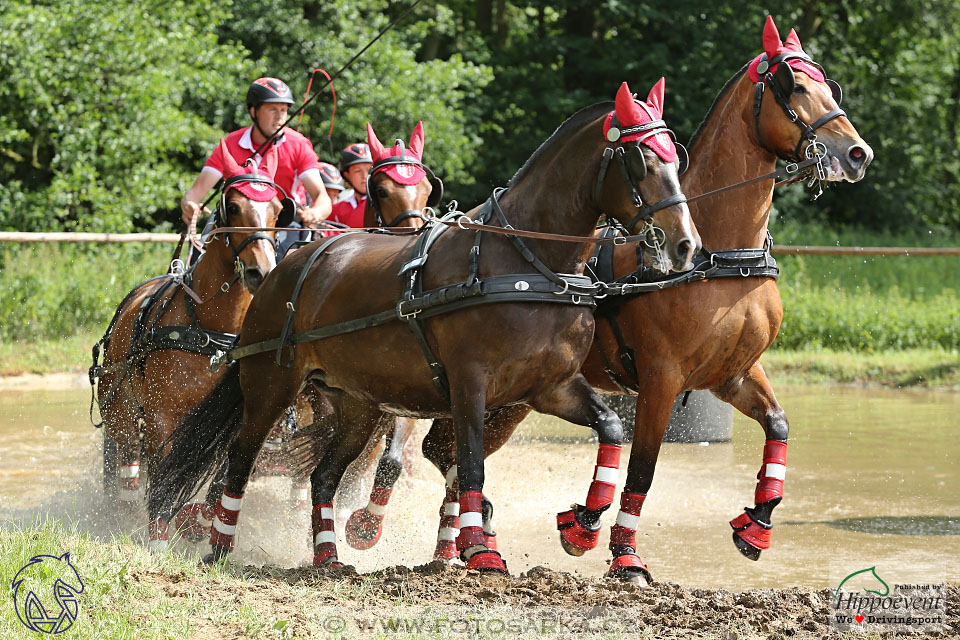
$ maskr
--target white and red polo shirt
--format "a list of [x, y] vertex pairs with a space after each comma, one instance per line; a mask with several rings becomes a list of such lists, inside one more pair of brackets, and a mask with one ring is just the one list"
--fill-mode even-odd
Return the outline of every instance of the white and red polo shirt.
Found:
[[366, 195], [362, 196], [358, 199], [355, 191], [351, 196], [334, 204], [328, 220], [345, 224], [353, 228], [358, 228], [363, 227], [364, 210], [366, 205], [367, 199]]
[[[277, 148], [278, 165], [274, 181], [292, 197], [297, 198], [304, 193], [300, 183], [308, 173], [315, 173], [317, 181], [321, 179], [319, 173], [319, 160], [309, 140], [297, 131], [285, 129], [282, 135], [278, 136], [273, 143]], [[235, 160], [241, 164], [249, 158], [257, 148], [252, 142], [252, 126], [231, 132], [226, 138], [227, 148]], [[223, 174], [223, 167], [221, 149], [217, 146], [206, 162], [202, 171], [214, 173], [219, 180]], [[259, 167], [262, 157], [258, 154], [253, 159]], [[304, 200], [299, 204], [307, 204]]]

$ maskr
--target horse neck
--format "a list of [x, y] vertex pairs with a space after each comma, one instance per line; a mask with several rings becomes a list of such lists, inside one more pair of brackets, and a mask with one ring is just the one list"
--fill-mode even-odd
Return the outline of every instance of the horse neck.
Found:
[[[772, 172], [776, 165], [777, 156], [760, 145], [756, 135], [753, 111], [754, 85], [745, 73], [712, 113], [696, 143], [696, 148], [691, 150], [691, 166], [681, 180], [683, 191], [691, 197]], [[690, 204], [691, 214], [702, 239], [704, 247], [710, 250], [757, 247], [763, 246], [766, 236], [773, 189], [772, 180], [764, 180]]]
[[[551, 158], [541, 157], [534, 166], [529, 167], [525, 175], [502, 196], [500, 203], [509, 224], [515, 228], [544, 233], [583, 236], [590, 236], [595, 229], [601, 213], [594, 200], [594, 190], [597, 171], [589, 171], [587, 167], [598, 166], [601, 154], [598, 150], [590, 156], [584, 155], [582, 148], [591, 149], [597, 145], [590, 145], [582, 132], [550, 156], [561, 160], [553, 161], [556, 166], [548, 166]], [[524, 238], [523, 241], [538, 258], [554, 271], [568, 273], [580, 273], [584, 265], [583, 244], [561, 241], [537, 241]], [[540, 178], [537, 174], [542, 172], [550, 178]], [[575, 147], [582, 151], [573, 151], [574, 143], [582, 142]], [[595, 134], [595, 127], [587, 127]]]
[[[196, 305], [196, 314], [201, 326], [207, 329], [232, 333], [238, 331], [252, 296], [238, 281], [234, 281], [234, 268], [231, 253], [218, 235], [215, 240], [208, 245], [206, 253], [194, 271], [191, 287], [205, 303]], [[228, 291], [222, 292], [223, 283], [230, 283]]]

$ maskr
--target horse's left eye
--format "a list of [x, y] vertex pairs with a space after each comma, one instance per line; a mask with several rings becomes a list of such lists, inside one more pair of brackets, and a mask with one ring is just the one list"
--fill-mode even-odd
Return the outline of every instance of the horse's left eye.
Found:
[[377, 194], [378, 198], [382, 199], [390, 197], [389, 196], [389, 194], [386, 189], [382, 188], [383, 187], [378, 187], [377, 190]]
[[226, 208], [227, 215], [235, 215], [240, 213], [240, 206], [235, 203], [229, 203]]
[[794, 93], [797, 94], [805, 94], [806, 90], [804, 86], [799, 84], [797, 84], [794, 89]]

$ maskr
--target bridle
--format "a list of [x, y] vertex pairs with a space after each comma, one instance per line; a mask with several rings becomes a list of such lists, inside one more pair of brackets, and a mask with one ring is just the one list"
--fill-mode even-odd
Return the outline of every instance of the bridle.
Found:
[[401, 155], [382, 158], [372, 165], [367, 175], [366, 184], [367, 197], [374, 209], [377, 225], [383, 227], [389, 226], [396, 227], [401, 222], [410, 218], [417, 218], [426, 223], [429, 219], [422, 210], [410, 209], [404, 211], [387, 223], [383, 217], [380, 202], [374, 189], [373, 178], [375, 172], [382, 168], [395, 165], [412, 165], [426, 172], [432, 189], [426, 204], [426, 208], [436, 208], [440, 204], [443, 194], [443, 183], [430, 168], [415, 158], [406, 156], [402, 141], [396, 140], [401, 148]]
[[[686, 202], [687, 198], [682, 192], [674, 194], [650, 205], [645, 206], [637, 184], [646, 177], [645, 161], [639, 144], [648, 138], [663, 132], [669, 135], [677, 148], [678, 160], [678, 175], [682, 174], [689, 165], [689, 157], [685, 148], [677, 141], [674, 132], [668, 128], [662, 119], [621, 129], [615, 112], [610, 127], [606, 133], [607, 145], [603, 151], [594, 198], [599, 207], [601, 198], [603, 184], [611, 160], [616, 157], [624, 179], [630, 191], [632, 201], [639, 210], [637, 214], [625, 227], [628, 234], [634, 234], [635, 228], [641, 221], [645, 223], [643, 231], [648, 235], [653, 234], [656, 243], [657, 232], [664, 233], [652, 225], [654, 213], [665, 208]], [[627, 160], [627, 154], [634, 154], [635, 164], [643, 168], [644, 175], [640, 176], [638, 181], [634, 175]], [[630, 146], [625, 146], [621, 141], [624, 136], [639, 134], [644, 134]]]
[[[818, 68], [822, 73], [824, 68], [802, 52], [792, 51], [779, 54], [768, 61], [766, 53], [762, 54], [756, 70], [759, 78], [755, 88], [754, 111], [756, 134], [760, 145], [774, 152], [782, 159], [788, 162], [801, 162], [801, 148], [805, 142], [809, 142], [804, 152], [807, 159], [815, 157], [821, 159], [826, 156], [826, 147], [817, 141], [816, 130], [833, 119], [846, 115], [844, 110], [839, 108], [842, 98], [842, 90], [837, 82], [831, 79], [825, 79], [825, 83], [830, 87], [832, 95], [839, 107], [824, 114], [812, 124], [805, 123], [791, 106], [789, 101], [795, 82], [794, 73], [788, 62], [793, 59], [799, 59]], [[800, 129], [801, 134], [792, 156], [786, 157], [778, 151], [771, 149], [764, 144], [760, 129], [760, 115], [765, 89], [768, 83], [776, 101], [790, 121]], [[787, 74], [791, 88], [789, 93], [785, 93], [770, 70], [774, 65], [779, 65], [777, 74]], [[818, 178], [823, 181], [826, 177], [825, 170], [820, 161], [817, 165]]]
[[[263, 184], [270, 188], [274, 188], [282, 195], [281, 202], [281, 210], [276, 223], [276, 227], [286, 227], [292, 222], [296, 212], [296, 204], [283, 188], [267, 177], [256, 174], [239, 174], [224, 180], [221, 189], [219, 206], [214, 210], [214, 227], [227, 226], [226, 215], [226, 196], [230, 187], [242, 182]], [[275, 238], [263, 231], [257, 231], [249, 234], [235, 248], [230, 240], [230, 233], [223, 233], [224, 244], [231, 252], [233, 259], [236, 277], [241, 281], [242, 286], [247, 287], [245, 280], [246, 265], [240, 255], [244, 248], [256, 241], [264, 240], [272, 247], [275, 253], [277, 248]]]

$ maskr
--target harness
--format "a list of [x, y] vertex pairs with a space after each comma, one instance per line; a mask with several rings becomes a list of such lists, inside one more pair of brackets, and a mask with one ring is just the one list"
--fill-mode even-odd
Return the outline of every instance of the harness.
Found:
[[[88, 371], [91, 393], [90, 418], [95, 427], [100, 428], [104, 422], [95, 423], [92, 410], [97, 403], [94, 384], [102, 375], [120, 372], [106, 392], [100, 405], [109, 403], [123, 382], [130, 381], [131, 394], [141, 418], [145, 417], [144, 405], [137, 399], [131, 376], [134, 369], [138, 371], [142, 381], [145, 377], [146, 359], [157, 350], [177, 350], [212, 357], [230, 347], [236, 339], [235, 334], [201, 328], [195, 305], [204, 303], [191, 288], [196, 262], [187, 270], [179, 259], [173, 259], [169, 273], [149, 279], [133, 288], [119, 304], [105, 333], [92, 349], [92, 364]], [[108, 350], [113, 332], [121, 314], [135, 293], [150, 282], [160, 282], [159, 287], [141, 302], [137, 316], [134, 321], [129, 344], [122, 360], [112, 363], [100, 362], [100, 356]], [[266, 184], [284, 194], [282, 216], [293, 216], [295, 205], [283, 189], [268, 178], [255, 174], [239, 174], [222, 182], [219, 207], [213, 213], [216, 225], [226, 225], [226, 192], [231, 186], [240, 182], [254, 182]], [[211, 300], [227, 292], [233, 284], [242, 279], [245, 267], [239, 253], [252, 242], [266, 240], [276, 249], [273, 238], [263, 231], [251, 232], [236, 248], [230, 243], [229, 234], [223, 234], [225, 245], [230, 249], [235, 267], [232, 278], [224, 282]], [[183, 290], [186, 311], [191, 321], [191, 325], [159, 325], [172, 302], [180, 290]]]
[[[606, 373], [625, 392], [639, 390], [639, 381], [634, 350], [627, 345], [616, 319], [623, 304], [638, 296], [702, 280], [737, 277], [741, 278], [762, 277], [779, 278], [779, 268], [771, 253], [773, 239], [768, 230], [763, 248], [722, 250], [713, 252], [702, 249], [690, 270], [673, 276], [663, 274], [644, 265], [643, 245], [637, 245], [638, 270], [614, 280], [613, 267], [613, 245], [600, 246], [588, 262], [588, 268], [596, 280], [604, 282], [610, 295], [598, 305], [595, 316], [607, 320], [617, 344], [617, 357], [628, 377], [621, 376], [614, 368], [595, 331], [594, 339]], [[604, 234], [611, 234], [615, 230], [609, 229]]]
[[[373, 187], [373, 176], [376, 171], [385, 167], [395, 165], [412, 165], [424, 171], [428, 176], [428, 181], [432, 188], [426, 204], [427, 208], [433, 209], [440, 205], [443, 194], [443, 183], [428, 166], [424, 164], [413, 156], [407, 156], [402, 140], [396, 140], [401, 152], [401, 156], [390, 156], [382, 158], [372, 165], [367, 175], [366, 182], [366, 191], [368, 199], [374, 210], [377, 224], [381, 227], [389, 226], [382, 215], [380, 202]], [[410, 209], [402, 212], [390, 222], [390, 226], [399, 226], [400, 222], [410, 218], [417, 218], [426, 223], [427, 219], [422, 210]]]

